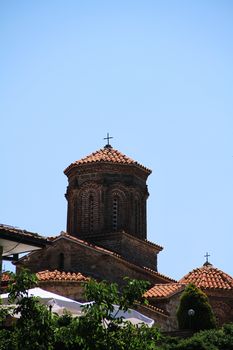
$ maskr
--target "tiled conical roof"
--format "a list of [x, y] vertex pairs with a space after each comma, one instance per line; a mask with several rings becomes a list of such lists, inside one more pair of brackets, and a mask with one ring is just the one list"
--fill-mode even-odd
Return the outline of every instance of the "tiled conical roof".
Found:
[[115, 164], [132, 165], [136, 166], [142, 169], [148, 173], [150, 174], [151, 170], [147, 168], [115, 149], [110, 145], [106, 145], [105, 147], [95, 152], [94, 152], [87, 156], [70, 164], [64, 171], [65, 175], [68, 170], [69, 170], [73, 167], [78, 166], [76, 165], [81, 165], [93, 163], [110, 163]]
[[207, 262], [202, 267], [194, 269], [194, 270], [190, 272], [182, 278], [179, 282], [182, 283], [187, 284], [192, 283], [198, 287], [198, 288], [205, 289], [210, 289], [233, 290], [233, 278], [229, 275], [222, 271], [216, 268], [211, 264]]

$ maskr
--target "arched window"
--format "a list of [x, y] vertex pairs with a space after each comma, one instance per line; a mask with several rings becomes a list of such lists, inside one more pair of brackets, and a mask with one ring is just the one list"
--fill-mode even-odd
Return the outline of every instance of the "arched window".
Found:
[[74, 232], [76, 232], [78, 223], [78, 212], [77, 199], [75, 198], [73, 205], [73, 226]]
[[81, 199], [81, 215], [80, 219], [81, 225], [81, 232], [86, 234], [90, 234], [94, 233], [98, 231], [99, 223], [99, 203], [97, 191], [94, 190], [96, 189], [86, 189], [82, 192]]
[[115, 196], [113, 197], [112, 206], [112, 225], [113, 231], [117, 231], [119, 222], [118, 223], [119, 209], [119, 200], [117, 196]]
[[127, 207], [126, 206], [127, 201], [126, 196], [122, 189], [116, 188], [110, 192], [110, 194], [109, 198], [110, 198], [109, 204], [108, 213], [112, 215], [109, 216], [109, 226], [112, 231], [119, 231], [126, 230]]
[[141, 225], [141, 206], [139, 198], [136, 198], [135, 201], [135, 233], [138, 234], [140, 233]]
[[90, 233], [91, 231], [91, 234], [94, 230], [94, 200], [93, 195], [90, 195], [89, 197], [89, 201], [88, 205], [89, 203], [88, 218], [88, 227]]

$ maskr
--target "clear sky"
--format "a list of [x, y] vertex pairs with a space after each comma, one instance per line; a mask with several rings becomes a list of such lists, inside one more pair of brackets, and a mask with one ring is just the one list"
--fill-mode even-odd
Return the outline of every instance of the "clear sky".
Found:
[[158, 261], [159, 272], [178, 279], [191, 270], [204, 264], [206, 250], [210, 253], [210, 261], [217, 267], [232, 275], [233, 217], [233, 47], [233, 2], [226, 0], [152, 0], [75, 1], [45, 0], [35, 1], [1, 0], [0, 5], [0, 108], [1, 124], [0, 222], [18, 227], [47, 236], [56, 235], [66, 228], [66, 201], [64, 197], [68, 181], [62, 171], [71, 163], [105, 146], [104, 138], [108, 131], [113, 137], [112, 146], [153, 170], [148, 181], [150, 196], [148, 200], [148, 239], [164, 246]]

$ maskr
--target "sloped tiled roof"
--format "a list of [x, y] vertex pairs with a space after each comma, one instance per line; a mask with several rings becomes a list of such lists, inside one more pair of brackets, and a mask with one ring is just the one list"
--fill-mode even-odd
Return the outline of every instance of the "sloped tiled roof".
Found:
[[150, 241], [146, 239], [143, 241], [147, 243], [150, 245], [155, 247], [161, 251], [162, 249], [163, 251], [163, 247], [162, 246]]
[[48, 238], [42, 236], [37, 233], [33, 233], [26, 230], [22, 229], [12, 226], [4, 224], [0, 224], [0, 226], [1, 238], [5, 238], [5, 236], [6, 234], [9, 239], [12, 237], [12, 239], [32, 239], [39, 242], [46, 243], [48, 242]]
[[79, 282], [84, 281], [88, 281], [89, 279], [90, 278], [86, 277], [80, 273], [68, 272], [60, 271], [56, 270], [52, 271], [46, 270], [36, 273], [36, 274], [39, 281], [77, 281]]
[[185, 288], [185, 284], [177, 283], [168, 283], [166, 284], [157, 284], [155, 285], [147, 291], [144, 295], [147, 298], [155, 298], [153, 297], [159, 298], [163, 298], [168, 297], [184, 289]]
[[197, 287], [202, 289], [233, 290], [233, 278], [229, 275], [222, 271], [214, 267], [213, 266], [213, 265], [209, 263], [205, 263], [202, 267], [194, 269], [194, 270], [190, 272], [182, 278], [179, 282], [182, 283], [187, 284], [192, 283], [196, 285]]
[[110, 255], [113, 255], [117, 257], [121, 257], [120, 255], [114, 252], [101, 247], [89, 242], [76, 237], [68, 234], [69, 233], [63, 232], [58, 236], [54, 237], [50, 237], [50, 241], [56, 240], [61, 238], [64, 237], [72, 241], [74, 241], [81, 244], [89, 247], [101, 252], [106, 253]]
[[154, 312], [164, 315], [164, 316], [168, 316], [170, 314], [164, 309], [163, 309], [151, 304], [146, 304], [148, 305], [140, 305], [143, 311], [143, 309], [149, 309], [153, 311]]
[[167, 280], [168, 282], [169, 280], [169, 284], [171, 282], [175, 282], [176, 284], [176, 280], [172, 279], [172, 278], [158, 272], [150, 268], [144, 266], [143, 269], [150, 272], [151, 273], [155, 274], [160, 277]]
[[67, 171], [68, 171], [72, 168], [78, 165], [81, 165], [93, 163], [110, 163], [115, 164], [132, 165], [136, 166], [142, 169], [148, 173], [150, 174], [151, 170], [147, 168], [130, 158], [113, 148], [109, 145], [108, 145], [103, 148], [85, 157], [70, 164], [64, 171], [65, 175]]

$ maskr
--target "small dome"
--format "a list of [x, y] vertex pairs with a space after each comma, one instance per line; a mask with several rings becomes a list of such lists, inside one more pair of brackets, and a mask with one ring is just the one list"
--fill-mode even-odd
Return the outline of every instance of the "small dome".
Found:
[[198, 287], [198, 288], [205, 289], [214, 289], [229, 290], [233, 290], [233, 278], [229, 275], [222, 271], [214, 267], [211, 263], [207, 262], [201, 267], [195, 269], [184, 276], [179, 282], [182, 283], [187, 284], [192, 283]]

